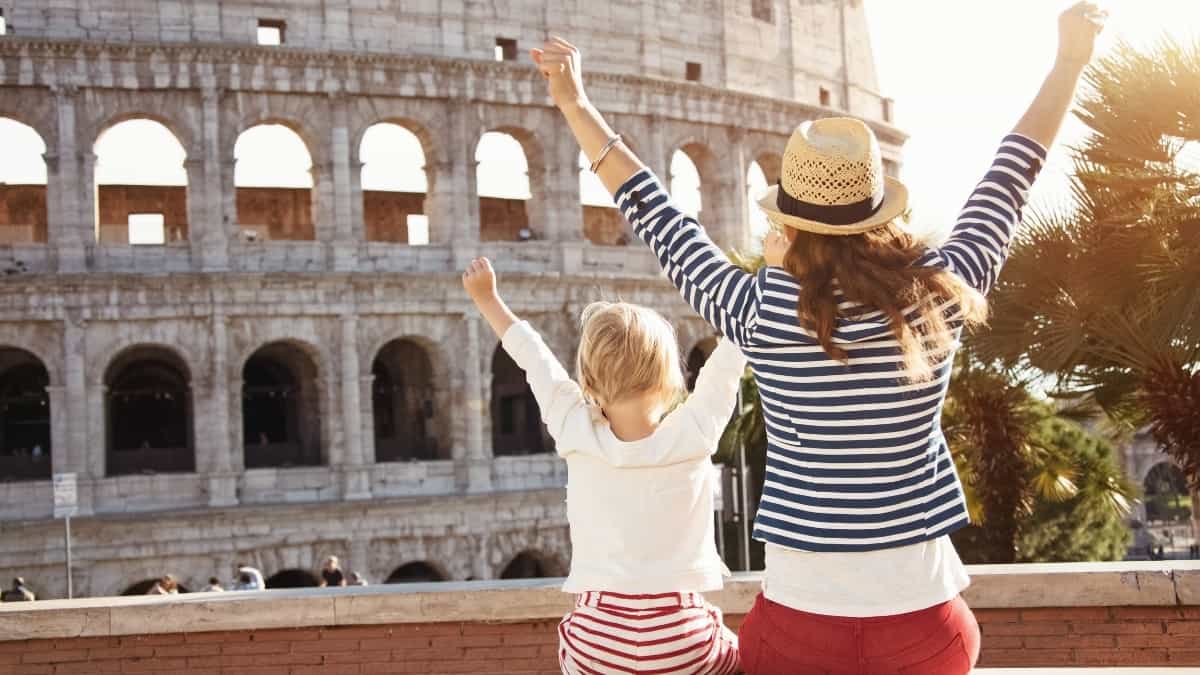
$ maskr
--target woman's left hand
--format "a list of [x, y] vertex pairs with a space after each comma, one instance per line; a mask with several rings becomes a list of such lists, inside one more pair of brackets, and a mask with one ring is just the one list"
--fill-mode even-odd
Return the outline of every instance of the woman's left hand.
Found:
[[579, 50], [560, 37], [552, 37], [539, 49], [530, 49], [531, 57], [548, 83], [549, 93], [555, 105], [561, 109], [585, 103], [587, 99], [582, 82], [581, 56]]
[[768, 232], [764, 238], [763, 247], [763, 254], [765, 263], [769, 266], [778, 267], [782, 267], [787, 252], [790, 246], [790, 241], [786, 233], [782, 231], [775, 226], [771, 226]]

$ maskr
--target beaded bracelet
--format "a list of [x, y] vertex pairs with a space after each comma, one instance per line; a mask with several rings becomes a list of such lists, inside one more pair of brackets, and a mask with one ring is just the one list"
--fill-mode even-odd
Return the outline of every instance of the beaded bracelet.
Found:
[[606, 144], [599, 153], [596, 159], [592, 162], [590, 170], [594, 174], [600, 164], [612, 148], [615, 145], [623, 139], [619, 133], [610, 138]]

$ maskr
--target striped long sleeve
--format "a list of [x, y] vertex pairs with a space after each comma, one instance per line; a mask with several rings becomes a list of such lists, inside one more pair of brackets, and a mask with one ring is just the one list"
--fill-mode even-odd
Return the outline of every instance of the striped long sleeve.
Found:
[[753, 330], [760, 294], [759, 278], [745, 272], [729, 262], [723, 251], [712, 242], [705, 231], [695, 219], [683, 213], [672, 201], [658, 179], [647, 169], [643, 169], [627, 180], [617, 191], [616, 200], [618, 207], [633, 227], [635, 234], [645, 242], [657, 257], [666, 276], [680, 291], [684, 299], [706, 320], [723, 335], [739, 345], [748, 344]]
[[974, 288], [985, 294], [991, 289], [1008, 254], [1014, 229], [1019, 224], [1029, 191], [1045, 160], [1048, 151], [1037, 142], [1022, 135], [1011, 134], [1003, 140], [989, 169], [964, 206], [948, 239], [939, 249], [931, 250], [918, 264], [945, 267], [958, 275]]

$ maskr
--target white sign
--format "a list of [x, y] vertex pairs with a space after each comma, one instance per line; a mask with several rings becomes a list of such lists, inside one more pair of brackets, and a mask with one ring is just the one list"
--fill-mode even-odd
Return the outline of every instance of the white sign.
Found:
[[73, 516], [77, 511], [77, 482], [75, 473], [58, 473], [53, 475], [54, 518]]

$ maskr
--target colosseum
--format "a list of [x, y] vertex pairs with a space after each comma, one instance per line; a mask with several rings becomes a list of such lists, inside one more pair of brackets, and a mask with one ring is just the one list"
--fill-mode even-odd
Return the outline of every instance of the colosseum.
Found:
[[[570, 556], [564, 506], [565, 464], [554, 454], [524, 380], [460, 290], [456, 271], [480, 253], [494, 260], [516, 310], [532, 321], [563, 360], [572, 358], [579, 310], [590, 300], [617, 297], [656, 307], [672, 320], [693, 371], [712, 344], [711, 334], [660, 276], [652, 256], [630, 237], [611, 201], [596, 200], [577, 146], [525, 54], [549, 34], [566, 35], [584, 51], [590, 96], [643, 159], [676, 190], [698, 194], [694, 207], [719, 243], [736, 248], [751, 244], [752, 195], [778, 178], [779, 151], [800, 121], [844, 113], [867, 119], [880, 137], [889, 173], [898, 171], [904, 134], [891, 124], [891, 101], [879, 95], [864, 9], [860, 0], [641, 1], [554, 4], [519, 0], [275, 0], [0, 0], [0, 155], [32, 169], [25, 178], [0, 177], [0, 580], [22, 574], [43, 598], [67, 596], [62, 523], [53, 517], [51, 474], [76, 473], [80, 511], [72, 521], [74, 594], [106, 595], [145, 589], [144, 581], [170, 571], [195, 590], [211, 575], [226, 581], [238, 561], [258, 566], [276, 586], [310, 583], [322, 557], [333, 553], [374, 582], [420, 579], [484, 579], [562, 574]], [[163, 161], [175, 157], [159, 181], [127, 180], [111, 167]], [[407, 181], [394, 181], [383, 157], [402, 162]], [[498, 167], [490, 146], [515, 152]], [[258, 134], [274, 135], [276, 146], [252, 145]]]

